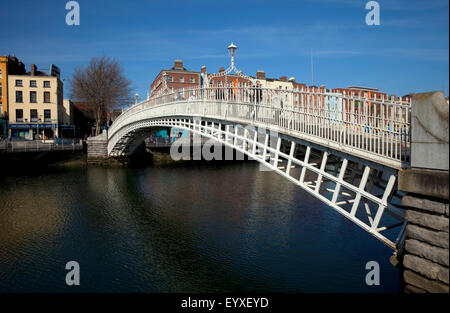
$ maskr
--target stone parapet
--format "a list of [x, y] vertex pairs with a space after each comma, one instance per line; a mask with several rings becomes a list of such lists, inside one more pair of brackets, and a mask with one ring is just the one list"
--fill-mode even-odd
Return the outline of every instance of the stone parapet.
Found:
[[425, 93], [415, 94], [412, 99], [411, 116], [411, 167], [416, 168], [439, 169], [449, 171], [449, 106], [442, 91]]

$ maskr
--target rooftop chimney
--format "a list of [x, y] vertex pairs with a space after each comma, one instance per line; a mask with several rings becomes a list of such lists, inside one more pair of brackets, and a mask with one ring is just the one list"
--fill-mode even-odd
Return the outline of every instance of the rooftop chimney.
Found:
[[31, 64], [30, 70], [31, 76], [35, 76], [35, 75], [37, 71], [37, 66], [35, 64]]
[[183, 69], [183, 64], [182, 60], [175, 60], [174, 63], [174, 68], [177, 69]]
[[286, 82], [287, 81], [287, 77], [285, 76], [281, 76], [280, 79], [280, 81]]
[[258, 70], [256, 74], [256, 78], [259, 79], [265, 80], [265, 72], [262, 70]]

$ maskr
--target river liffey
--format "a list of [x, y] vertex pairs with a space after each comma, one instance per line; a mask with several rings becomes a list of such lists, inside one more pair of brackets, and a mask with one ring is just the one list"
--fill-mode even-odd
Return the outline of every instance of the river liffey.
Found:
[[[272, 172], [260, 171], [258, 164], [251, 162], [222, 163], [205, 162], [159, 167], [131, 168], [103, 168], [99, 167], [52, 169], [40, 172], [2, 177], [0, 187], [0, 292], [351, 292], [398, 292], [398, 270], [389, 263], [392, 250], [338, 213], [282, 177]], [[368, 261], [377, 261], [380, 266], [380, 286], [368, 286], [364, 280], [368, 272], [365, 268]], [[68, 271], [65, 267], [70, 260], [80, 264], [80, 286], [67, 286], [65, 278]]]

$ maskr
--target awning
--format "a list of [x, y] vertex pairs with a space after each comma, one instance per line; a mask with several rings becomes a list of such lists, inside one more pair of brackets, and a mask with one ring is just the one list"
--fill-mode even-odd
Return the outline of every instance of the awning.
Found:
[[75, 125], [59, 125], [60, 129], [68, 129], [73, 130], [75, 129]]

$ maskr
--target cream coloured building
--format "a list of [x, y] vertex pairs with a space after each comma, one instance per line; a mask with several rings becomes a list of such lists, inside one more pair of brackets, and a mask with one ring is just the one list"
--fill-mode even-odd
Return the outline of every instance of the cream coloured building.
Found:
[[[278, 79], [274, 78], [266, 78], [265, 71], [259, 70], [256, 75], [256, 80], [260, 82], [262, 88], [272, 89], [276, 89], [281, 90], [286, 92], [280, 92], [282, 99], [283, 103], [288, 104], [296, 104], [299, 100], [299, 96], [296, 92], [307, 88], [306, 84], [296, 82], [294, 77], [287, 79], [287, 77], [283, 76]], [[290, 108], [285, 106], [285, 108]]]
[[36, 66], [32, 63], [30, 72], [23, 75], [8, 75], [8, 82], [9, 130], [9, 135], [13, 137], [21, 137], [25, 139], [46, 139], [57, 138], [60, 133], [59, 129], [63, 122], [65, 109], [63, 103], [63, 84], [59, 78], [59, 73], [52, 70], [49, 73], [38, 71]]

